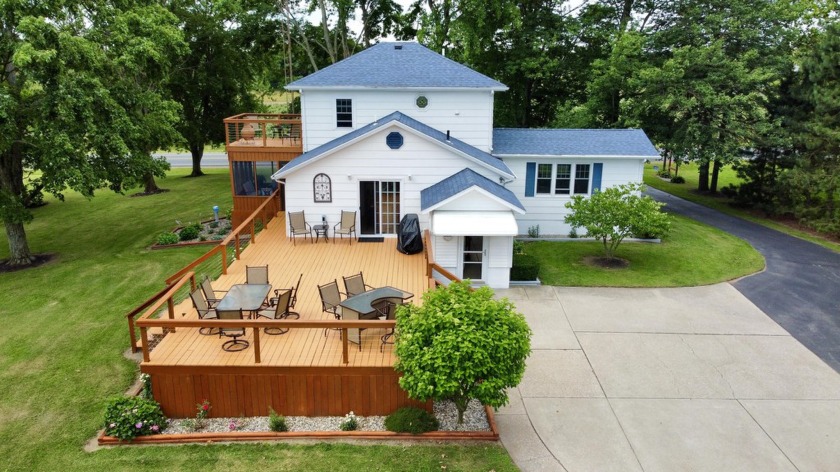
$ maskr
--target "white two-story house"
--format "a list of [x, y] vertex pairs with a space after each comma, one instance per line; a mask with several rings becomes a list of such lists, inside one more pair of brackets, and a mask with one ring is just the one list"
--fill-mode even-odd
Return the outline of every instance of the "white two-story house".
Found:
[[270, 177], [284, 186], [285, 210], [305, 212], [312, 225], [323, 220], [335, 225], [342, 210], [356, 211], [358, 237], [395, 237], [401, 217], [411, 213], [419, 215], [421, 228], [429, 230], [436, 262], [457, 276], [496, 288], [508, 287], [514, 237], [528, 232], [529, 227], [538, 225], [543, 235], [567, 235], [570, 229], [564, 222], [570, 195], [586, 195], [615, 184], [642, 180], [643, 161], [659, 155], [642, 130], [494, 129], [493, 124], [494, 95], [506, 91], [507, 86], [412, 42], [381, 43], [286, 86], [301, 94], [301, 154], [285, 163]]

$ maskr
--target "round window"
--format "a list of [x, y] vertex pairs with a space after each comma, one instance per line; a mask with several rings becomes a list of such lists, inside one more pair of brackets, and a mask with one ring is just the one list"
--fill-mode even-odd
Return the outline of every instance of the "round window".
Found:
[[392, 149], [399, 149], [403, 144], [403, 138], [401, 134], [397, 132], [392, 132], [386, 136], [386, 144]]
[[418, 96], [416, 100], [416, 106], [419, 108], [425, 108], [427, 107], [429, 102], [426, 96]]

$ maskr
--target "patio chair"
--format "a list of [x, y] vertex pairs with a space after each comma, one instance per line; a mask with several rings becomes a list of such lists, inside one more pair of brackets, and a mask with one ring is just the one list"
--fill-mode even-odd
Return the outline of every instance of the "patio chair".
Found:
[[356, 234], [357, 237], [355, 226], [356, 218], [356, 211], [347, 211], [341, 210], [341, 219], [339, 223], [334, 226], [334, 236], [333, 240], [335, 244], [335, 236], [340, 235], [342, 240], [344, 235], [348, 235], [351, 246], [352, 244], [352, 234]]
[[[289, 307], [294, 309], [297, 299], [297, 297], [303, 274], [301, 273], [296, 285], [291, 289], [291, 298]], [[274, 289], [275, 297], [271, 298], [270, 302], [270, 306], [274, 306], [278, 301], [279, 296], [281, 291], [286, 289]]]
[[[219, 328], [219, 337], [223, 336], [233, 338], [222, 344], [222, 349], [229, 352], [234, 352], [241, 351], [249, 347], [250, 343], [246, 340], [240, 340], [239, 337], [245, 336], [245, 328]], [[236, 310], [218, 310], [217, 313], [220, 320], [243, 320], [242, 309], [238, 309]]]
[[246, 266], [246, 284], [269, 285], [268, 272], [268, 265], [264, 266]]
[[345, 285], [346, 291], [347, 296], [349, 297], [363, 293], [369, 290], [373, 290], [375, 288], [366, 284], [364, 280], [362, 272], [358, 272], [360, 273], [347, 277], [342, 277]]
[[[267, 309], [258, 311], [257, 316], [277, 320], [290, 318], [299, 319], [299, 314], [294, 312], [289, 311], [291, 299], [292, 289], [286, 289], [279, 294], [278, 301], [274, 307]], [[290, 330], [287, 328], [281, 328], [269, 327], [264, 329], [265, 334], [276, 335], [284, 334]]]
[[[395, 320], [395, 317], [397, 305], [393, 301], [385, 299], [372, 304], [372, 307], [375, 308], [380, 315], [380, 317], [384, 317], [385, 320]], [[393, 344], [394, 329], [392, 328], [381, 336], [380, 352], [383, 352], [383, 349], [386, 344]]]
[[217, 290], [213, 288], [209, 277], [205, 276], [200, 286], [206, 300], [209, 306], [213, 309], [221, 300], [221, 298], [217, 298], [217, 293], [227, 293], [227, 291]]
[[303, 210], [299, 212], [288, 212], [289, 220], [290, 232], [293, 240], [293, 244], [296, 244], [296, 235], [304, 235], [304, 239], [311, 236], [312, 227], [305, 221], [305, 215]]
[[[341, 301], [341, 293], [338, 288], [337, 280], [324, 285], [319, 285], [318, 288], [322, 303], [322, 310], [323, 312], [332, 314], [336, 320], [341, 320], [341, 315], [339, 311], [339, 305]], [[330, 328], [325, 328], [324, 335], [326, 336], [327, 332]], [[334, 329], [341, 329], [339, 328], [331, 328]]]
[[[201, 290], [197, 288], [189, 294], [200, 319], [217, 319], [218, 317], [216, 310], [214, 308], [210, 307]], [[203, 335], [208, 335], [217, 334], [216, 328], [206, 328], [199, 328], [199, 333]]]

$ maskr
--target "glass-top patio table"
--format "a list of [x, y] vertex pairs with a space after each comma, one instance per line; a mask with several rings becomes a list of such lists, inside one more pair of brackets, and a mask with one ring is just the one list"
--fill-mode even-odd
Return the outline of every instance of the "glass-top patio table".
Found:
[[253, 313], [259, 310], [263, 304], [271, 290], [272, 286], [269, 284], [241, 284], [237, 285], [233, 285], [219, 303], [216, 308], [218, 310], [241, 310]]
[[[385, 299], [389, 300], [397, 304], [401, 304], [413, 297], [413, 294], [393, 287], [388, 286], [371, 290], [348, 298], [344, 300], [338, 305], [342, 307], [342, 319], [349, 320], [377, 319], [379, 313], [371, 305], [376, 302]], [[348, 341], [358, 344], [361, 344], [360, 330], [357, 328], [348, 328]]]

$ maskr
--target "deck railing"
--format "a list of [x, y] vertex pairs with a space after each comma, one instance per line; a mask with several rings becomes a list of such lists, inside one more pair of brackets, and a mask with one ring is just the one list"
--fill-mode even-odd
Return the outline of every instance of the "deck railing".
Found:
[[430, 243], [430, 234], [428, 228], [423, 234], [426, 262], [427, 267], [426, 274], [430, 281], [430, 284], [441, 285], [448, 285], [453, 282], [460, 282], [461, 279], [436, 263], [435, 261], [432, 247]]
[[301, 114], [274, 114], [244, 113], [224, 119], [226, 134], [226, 146], [233, 146], [280, 147], [297, 148], [301, 147], [302, 127]]
[[[196, 288], [196, 274], [198, 268], [212, 265], [214, 270], [220, 269], [220, 274], [226, 274], [228, 265], [235, 259], [239, 259], [242, 251], [247, 245], [256, 243], [259, 224], [263, 227], [276, 215], [266, 209], [269, 203], [278, 197], [279, 188], [268, 198], [241, 224], [236, 228], [223, 240], [207, 252], [169, 277], [164, 281], [165, 287], [126, 315], [128, 323], [132, 352], [137, 352], [141, 349], [137, 344], [137, 329], [136, 318], [140, 313], [149, 312], [153, 315], [162, 308], [166, 301], [170, 319], [174, 319], [174, 305], [187, 298], [189, 292]], [[141, 342], [146, 342], [145, 333], [141, 333]], [[185, 279], [190, 281], [188, 291]], [[243, 241], [244, 236], [249, 237]], [[220, 258], [214, 261], [214, 257]], [[215, 265], [218, 260], [219, 266]]]

